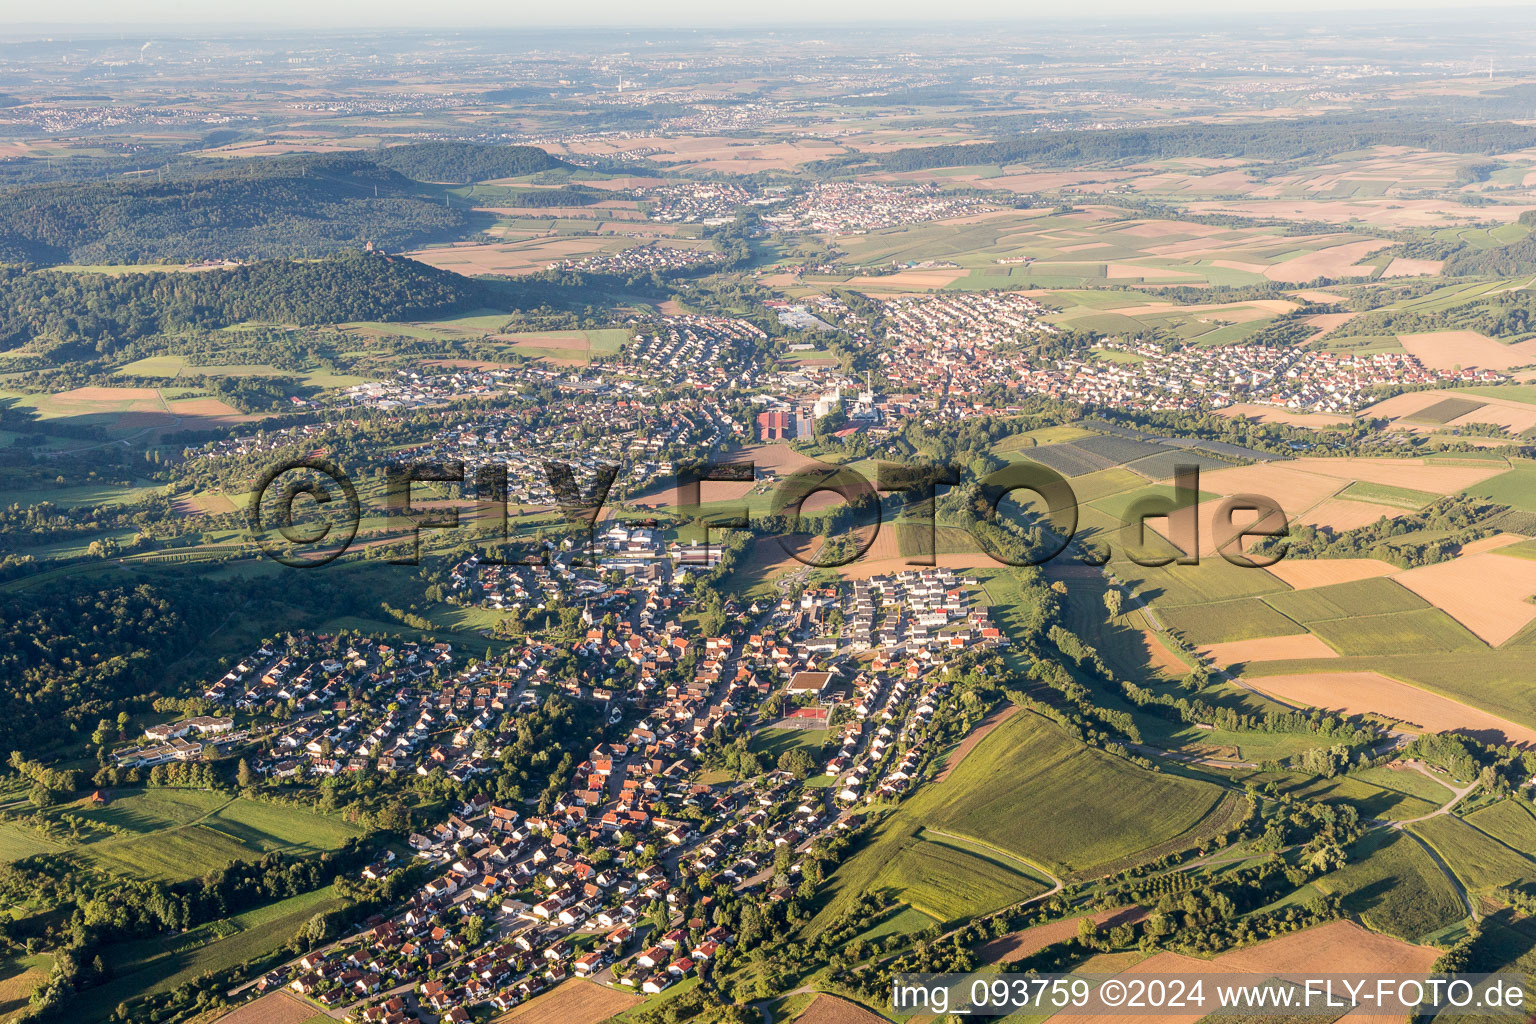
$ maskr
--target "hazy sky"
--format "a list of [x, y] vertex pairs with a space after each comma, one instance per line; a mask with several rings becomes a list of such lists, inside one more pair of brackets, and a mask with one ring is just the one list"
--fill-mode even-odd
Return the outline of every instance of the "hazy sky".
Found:
[[[572, 3], [507, 0], [265, 0], [255, 4], [226, 3], [219, 0], [65, 0], [23, 5], [20, 0], [4, 0], [0, 25], [61, 25], [108, 30], [122, 26], [212, 25], [343, 26], [363, 28], [400, 25], [452, 28], [475, 25], [560, 27], [693, 26], [830, 23], [884, 23], [915, 20], [1024, 20], [1041, 18], [1122, 16], [1140, 20], [1160, 16], [1265, 14], [1275, 12], [1274, 0], [1074, 0], [1068, 4], [1005, 0], [966, 0], [962, 3], [937, 5], [928, 0], [771, 0], [765, 3], [734, 3], [724, 0], [584, 0]], [[1458, 8], [1445, 0], [1286, 0], [1285, 11], [1449, 11]], [[1476, 7], [1529, 7], [1529, 0], [1479, 0]]]

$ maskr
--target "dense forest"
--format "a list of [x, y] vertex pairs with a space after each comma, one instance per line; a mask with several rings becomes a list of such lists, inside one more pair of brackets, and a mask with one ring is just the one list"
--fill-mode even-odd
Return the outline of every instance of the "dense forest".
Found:
[[1536, 145], [1536, 127], [1505, 123], [1463, 124], [1364, 120], [1355, 118], [1318, 118], [1302, 120], [1251, 122], [1232, 124], [1189, 124], [1158, 128], [1048, 132], [1022, 135], [1002, 141], [906, 148], [871, 157], [860, 154], [823, 161], [812, 168], [830, 172], [871, 161], [893, 172], [956, 166], [1022, 163], [1038, 166], [1062, 166], [1181, 157], [1219, 158], [1238, 157], [1268, 161], [1315, 159], [1380, 145], [1406, 146], [1436, 151], [1487, 155], [1510, 152]]
[[520, 176], [541, 171], [572, 167], [567, 163], [533, 146], [496, 146], [459, 142], [431, 142], [393, 146], [369, 154], [372, 161], [415, 181], [460, 184]]
[[[1444, 330], [1472, 330], [1495, 338], [1519, 339], [1536, 332], [1536, 297], [1525, 291], [1502, 292], [1444, 310], [1376, 309], [1356, 317], [1349, 322], [1348, 332], [1356, 335], [1416, 333]], [[1536, 261], [1528, 271], [1536, 270]]]
[[152, 585], [111, 585], [99, 578], [77, 585], [52, 587], [34, 592], [0, 594], [0, 615], [9, 627], [0, 638], [0, 677], [8, 681], [0, 695], [0, 742], [6, 749], [29, 748], [40, 741], [64, 740], [60, 725], [77, 727], [117, 712], [121, 698], [146, 693], [162, 684], [165, 666], [217, 625], [224, 612], [215, 603], [179, 596]]
[[1495, 276], [1516, 276], [1536, 272], [1536, 233], [1509, 244], [1482, 250], [1463, 250], [1446, 261], [1442, 273], [1448, 276], [1490, 275]]
[[488, 297], [492, 286], [406, 259], [352, 251], [318, 261], [267, 260], [230, 269], [199, 272], [149, 272], [120, 275], [28, 271], [0, 266], [0, 347], [13, 347], [43, 338], [55, 356], [104, 354], [147, 336], [179, 328], [213, 328], [246, 321], [323, 324], [360, 320], [401, 320], [440, 316], [492, 304]]
[[383, 248], [396, 249], [461, 235], [470, 221], [468, 212], [447, 207], [413, 180], [357, 154], [244, 160], [210, 168], [202, 174], [63, 184], [30, 185], [0, 191], [0, 260], [42, 264], [190, 261], [207, 258], [251, 259], [293, 255], [319, 255], [372, 242]]

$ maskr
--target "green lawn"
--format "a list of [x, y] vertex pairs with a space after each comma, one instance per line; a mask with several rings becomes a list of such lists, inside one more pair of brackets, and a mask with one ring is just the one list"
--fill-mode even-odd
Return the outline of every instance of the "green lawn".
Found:
[[750, 750], [775, 765], [781, 755], [793, 749], [806, 749], [816, 761], [818, 772], [822, 767], [824, 746], [833, 733], [829, 730], [812, 730], [763, 728], [756, 731], [749, 742]]

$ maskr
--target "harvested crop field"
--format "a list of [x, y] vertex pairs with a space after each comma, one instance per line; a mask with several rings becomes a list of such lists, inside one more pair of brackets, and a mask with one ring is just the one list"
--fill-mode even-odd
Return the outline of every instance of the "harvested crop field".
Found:
[[1346, 424], [1352, 421], [1352, 417], [1340, 414], [1299, 412], [1268, 405], [1249, 403], [1237, 403], [1216, 411], [1220, 415], [1263, 423], [1280, 423], [1317, 428]]
[[1500, 371], [1536, 363], [1536, 340], [1507, 345], [1474, 331], [1459, 330], [1402, 334], [1398, 336], [1403, 348], [1416, 357], [1429, 369], [1450, 371], [1458, 367], [1486, 369]]
[[40, 954], [6, 962], [0, 968], [0, 1021], [8, 1022], [17, 1019], [21, 1011], [28, 1007], [31, 996], [48, 978], [52, 961], [50, 956]]
[[967, 274], [965, 270], [906, 270], [884, 276], [854, 276], [844, 283], [848, 287], [872, 291], [892, 291], [934, 289], [943, 288]]
[[1504, 471], [1506, 467], [1502, 461], [1490, 460], [1484, 465], [1453, 465], [1422, 459], [1384, 459], [1360, 457], [1328, 458], [1310, 458], [1296, 459], [1290, 465], [1303, 472], [1346, 481], [1365, 481], [1446, 495], [1465, 489]]
[[1528, 538], [1521, 535], [1512, 533], [1498, 533], [1491, 536], [1481, 538], [1468, 543], [1461, 547], [1458, 553], [1460, 557], [1475, 555], [1510, 547], [1523, 542]]
[[301, 1024], [317, 1015], [315, 1008], [280, 990], [260, 997], [219, 1018], [216, 1024]]
[[1482, 737], [1497, 737], [1493, 742], [1510, 741], [1525, 744], [1536, 744], [1536, 730], [1375, 672], [1361, 671], [1266, 675], [1245, 674], [1244, 680], [1249, 686], [1287, 702], [1353, 714], [1377, 714], [1432, 732], [1459, 731]]
[[888, 1019], [855, 1003], [827, 994], [819, 994], [804, 1013], [794, 1019], [793, 1024], [882, 1024]]
[[1373, 523], [1382, 518], [1395, 518], [1404, 514], [1404, 510], [1394, 509], [1375, 504], [1331, 497], [1292, 517], [1292, 522], [1320, 528], [1328, 528], [1336, 532], [1343, 532]]
[[1415, 974], [1427, 971], [1442, 952], [1434, 947], [1417, 945], [1367, 930], [1352, 921], [1339, 920], [1265, 941], [1257, 945], [1224, 953], [1215, 959], [1216, 966], [1223, 971], [1263, 973], [1276, 972], [1358, 972]]
[[1224, 668], [1258, 662], [1326, 658], [1336, 658], [1339, 654], [1317, 637], [1310, 634], [1292, 635], [1208, 645], [1198, 648], [1201, 654], [1211, 659], [1217, 665]]
[[1505, 642], [1536, 618], [1536, 605], [1531, 599], [1536, 596], [1536, 561], [1503, 555], [1484, 549], [1476, 553], [1465, 553], [1449, 561], [1408, 570], [1394, 577], [1400, 584], [1446, 612], [1477, 636], [1494, 647]]
[[1536, 426], [1536, 406], [1517, 399], [1521, 392], [1518, 388], [1478, 388], [1474, 401], [1465, 392], [1435, 391], [1409, 392], [1386, 399], [1365, 409], [1360, 414], [1362, 418], [1387, 418], [1402, 426], [1423, 432], [1438, 429], [1445, 424], [1453, 427], [1476, 423], [1495, 423], [1517, 433]]
[[[988, 942], [977, 950], [982, 961], [988, 963], [1011, 963], [1029, 956], [1050, 945], [1076, 937], [1081, 917], [1074, 917], [1039, 925], [1006, 935]], [[1144, 908], [1133, 906], [1100, 911], [1088, 917], [1101, 928], [1111, 928], [1121, 924], [1137, 923], [1147, 915]]]
[[552, 262], [624, 248], [611, 237], [583, 236], [579, 237], [542, 237], [499, 243], [442, 246], [418, 250], [404, 254], [411, 258], [439, 269], [469, 276], [484, 274], [520, 275], [541, 272]]
[[1398, 567], [1384, 561], [1369, 558], [1349, 559], [1315, 559], [1285, 558], [1265, 570], [1294, 590], [1304, 590], [1388, 575], [1398, 572]]
[[[1434, 947], [1418, 945], [1366, 930], [1351, 921], [1340, 920], [1285, 935], [1205, 960], [1170, 952], [1161, 952], [1124, 971], [1121, 977], [1189, 975], [1228, 973], [1273, 977], [1278, 975], [1296, 978], [1324, 972], [1344, 972], [1424, 974], [1442, 952]], [[1073, 1024], [1126, 1024], [1140, 1022], [1163, 1024], [1194, 1024], [1207, 1018], [1202, 1013], [1141, 1015], [1120, 1012], [1071, 1016]], [[1329, 1017], [1313, 1017], [1319, 1021], [1328, 1021]], [[1224, 1019], [1218, 1013], [1209, 1019]], [[1275, 1017], [1276, 1021], [1297, 1019]]]
[[1165, 646], [1155, 633], [1149, 630], [1143, 630], [1139, 632], [1149, 664], [1175, 677], [1182, 677], [1188, 674], [1190, 667], [1172, 651]]
[[769, 470], [781, 474], [791, 473], [804, 468], [823, 465], [812, 458], [796, 450], [787, 443], [770, 443], [744, 447], [732, 457], [729, 461], [752, 462], [757, 471]]
[[563, 1024], [597, 1024], [642, 1002], [642, 997], [621, 992], [582, 979], [569, 979], [545, 994], [541, 995], [495, 1019], [496, 1024], [539, 1024], [550, 1021], [559, 1021]]
[[1372, 268], [1355, 266], [1358, 262], [1376, 250], [1392, 244], [1386, 241], [1373, 240], [1349, 242], [1317, 250], [1284, 262], [1265, 271], [1265, 276], [1271, 280], [1301, 283], [1324, 277], [1336, 278], [1367, 275]]
[[1314, 506], [1335, 494], [1344, 485], [1337, 479], [1303, 470], [1293, 462], [1265, 464], [1202, 472], [1200, 483], [1202, 490], [1224, 495], [1255, 494], [1269, 498], [1291, 515]]

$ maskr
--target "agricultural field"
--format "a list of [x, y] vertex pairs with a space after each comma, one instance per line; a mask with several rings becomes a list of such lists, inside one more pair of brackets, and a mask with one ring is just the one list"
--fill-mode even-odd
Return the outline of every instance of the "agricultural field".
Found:
[[[813, 932], [834, 918], [845, 899], [884, 880], [890, 899], [906, 903], [909, 887], [918, 901], [932, 902], [931, 912], [953, 912], [957, 894], [933, 890], [913, 868], [924, 862], [959, 860], [970, 880], [958, 898], [982, 903], [1016, 892], [1011, 903], [1043, 889], [1046, 876], [1084, 874], [1109, 863], [1134, 862], [1142, 851], [1198, 844], [1197, 832], [1226, 816], [1222, 790], [1208, 783], [1146, 771], [1120, 759], [1079, 745], [1034, 712], [1018, 711], [996, 726], [941, 780], [924, 788], [884, 824], [871, 842], [837, 871], [834, 880], [838, 894], [811, 923]], [[1134, 830], [1124, 824], [1134, 818], [1139, 822]], [[1000, 786], [1003, 776], [1016, 781]], [[1021, 764], [1028, 772], [1013, 774]]]
[[941, 833], [920, 832], [916, 842], [901, 848], [874, 880], [874, 891], [886, 893], [940, 923], [963, 919], [1021, 901], [1045, 891], [1047, 885], [1018, 866], [1012, 866], [1006, 857], [950, 839]]
[[1529, 805], [1517, 800], [1501, 800], [1473, 811], [1465, 817], [1467, 822], [1510, 848], [1523, 852], [1536, 850], [1536, 814]]
[[521, 1024], [551, 1020], [568, 1021], [572, 1024], [598, 1024], [642, 1003], [639, 997], [579, 979], [573, 979], [565, 982], [546, 993], [494, 1019], [497, 1024]]
[[1316, 881], [1318, 888], [1342, 895], [1346, 908], [1357, 915], [1370, 929], [1411, 942], [1440, 930], [1467, 916], [1456, 889], [1414, 839], [1399, 833], [1378, 833], [1359, 841], [1348, 865]]
[[[854, 263], [946, 261], [957, 267], [848, 281], [870, 290], [992, 288], [1009, 285], [1067, 290], [1138, 285], [1244, 285], [1268, 281], [1307, 281], [1323, 275], [1370, 278], [1380, 270], [1361, 261], [1384, 243], [1355, 241], [1345, 233], [1282, 237], [1272, 228], [1219, 228], [1179, 220], [1147, 221], [1106, 219], [1097, 205], [1073, 213], [1051, 214], [1040, 211], [997, 211], [955, 223], [937, 222], [880, 229], [861, 236], [839, 238]], [[1281, 300], [1184, 310], [1132, 296], [1129, 302], [1104, 304], [1090, 300], [1062, 311], [1061, 323], [1110, 331], [1132, 324], [1171, 327], [1190, 339], [1212, 344], [1226, 325], [1244, 325], [1296, 307]], [[1022, 188], [1037, 176], [1005, 172], [991, 177], [958, 176], [956, 180], [990, 188]], [[1003, 267], [998, 260], [1030, 256], [1028, 264]]]
[[260, 997], [218, 1018], [218, 1024], [307, 1024], [314, 1019], [314, 1008], [297, 997], [279, 990]]
[[341, 907], [341, 902], [330, 886], [289, 898], [185, 932], [110, 946], [103, 952], [113, 972], [110, 981], [91, 990], [82, 997], [82, 1013], [109, 1013], [123, 998], [135, 994], [150, 994], [167, 991], [207, 971], [222, 971], [286, 944], [313, 915]]
[[237, 860], [250, 860], [270, 852], [306, 853], [336, 848], [362, 831], [346, 823], [309, 811], [245, 798], [192, 790], [147, 789], [114, 801], [103, 808], [85, 808], [76, 812], [83, 818], [124, 829], [135, 835], [100, 838], [81, 846], [78, 854], [110, 873], [173, 880], [195, 877]]
[[52, 966], [53, 957], [45, 955], [23, 956], [0, 963], [0, 1022], [9, 1022], [19, 1019], [28, 1005], [31, 994], [45, 981]]
[[1407, 826], [1439, 854], [1466, 888], [1472, 891], [1489, 891], [1505, 884], [1523, 885], [1536, 880], [1536, 861], [1490, 836], [1471, 824], [1453, 815], [1441, 815]]
[[506, 345], [513, 352], [524, 357], [540, 359], [556, 363], [577, 365], [588, 363], [595, 356], [615, 355], [630, 338], [631, 332], [624, 328], [580, 331], [557, 331], [537, 333], [499, 334], [493, 336], [495, 340]]
[[1262, 600], [1251, 598], [1205, 604], [1163, 608], [1159, 614], [1166, 627], [1196, 644], [1219, 644], [1306, 633], [1305, 628], [1276, 611]]
[[1429, 788], [1394, 776], [1411, 774], [1383, 769], [1387, 777], [1353, 773], [1326, 779], [1301, 773], [1282, 772], [1276, 773], [1261, 772], [1238, 776], [1243, 781], [1264, 785], [1273, 781], [1282, 794], [1333, 804], [1352, 805], [1362, 817], [1388, 821], [1407, 821], [1431, 814], [1446, 801], [1435, 796]]
[[[1176, 838], [1195, 827], [1220, 801], [1220, 790], [1191, 780], [1147, 773], [1110, 756], [1074, 744], [1036, 714], [1020, 712], [998, 727], [932, 792], [946, 794], [949, 799], [931, 798], [922, 808], [930, 828], [957, 835], [1041, 863], [1057, 873], [1082, 872]], [[997, 781], [1004, 776], [1025, 780], [1022, 785], [1002, 786]], [[1139, 823], [1133, 830], [1126, 824], [1134, 816]], [[1018, 765], [1028, 769], [1015, 775]]]

